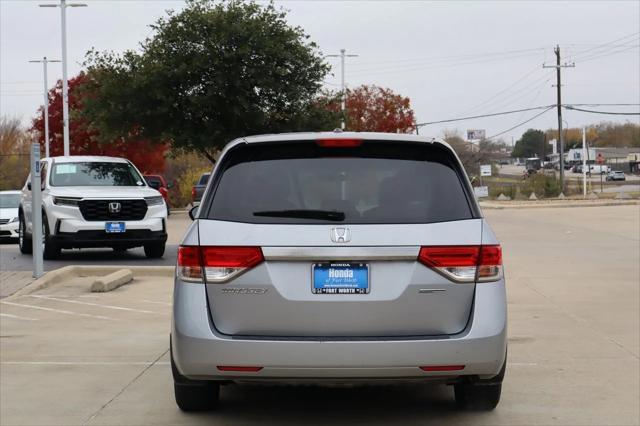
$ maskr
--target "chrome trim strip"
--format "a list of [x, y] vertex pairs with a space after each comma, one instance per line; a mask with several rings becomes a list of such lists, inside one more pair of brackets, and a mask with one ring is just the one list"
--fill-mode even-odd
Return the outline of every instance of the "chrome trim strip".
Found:
[[384, 261], [401, 260], [417, 260], [420, 247], [416, 246], [379, 247], [363, 246], [342, 246], [338, 247], [326, 246], [300, 247], [268, 247], [262, 247], [263, 255], [266, 260], [311, 260], [324, 261], [343, 260], [347, 261], [366, 260], [380, 260]]

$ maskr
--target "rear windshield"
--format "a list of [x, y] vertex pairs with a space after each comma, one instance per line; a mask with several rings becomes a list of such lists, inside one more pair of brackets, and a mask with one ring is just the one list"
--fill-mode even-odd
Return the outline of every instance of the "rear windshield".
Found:
[[358, 148], [322, 148], [313, 143], [292, 142], [287, 144], [269, 145], [265, 144], [241, 146], [233, 150], [223, 159], [222, 170], [213, 184], [217, 186], [208, 210], [208, 219], [253, 223], [286, 223], [290, 224], [315, 223], [390, 224], [426, 223], [470, 219], [474, 214], [455, 159], [447, 149], [438, 145], [377, 142], [366, 142]]
[[142, 178], [132, 165], [128, 163], [104, 162], [74, 162], [72, 163], [59, 163], [54, 165], [51, 175], [50, 185], [54, 186], [145, 186]]
[[207, 185], [210, 175], [211, 174], [207, 173], [201, 176], [198, 182], [198, 185], [203, 186]]

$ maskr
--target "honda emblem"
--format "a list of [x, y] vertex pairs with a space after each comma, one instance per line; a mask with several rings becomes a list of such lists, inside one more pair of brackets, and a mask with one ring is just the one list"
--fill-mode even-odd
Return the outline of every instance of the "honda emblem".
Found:
[[349, 228], [345, 227], [338, 228], [331, 228], [331, 240], [335, 243], [346, 243], [351, 241], [351, 232]]
[[108, 205], [108, 209], [109, 213], [115, 214], [116, 213], [120, 213], [121, 209], [121, 204], [118, 202], [110, 202]]

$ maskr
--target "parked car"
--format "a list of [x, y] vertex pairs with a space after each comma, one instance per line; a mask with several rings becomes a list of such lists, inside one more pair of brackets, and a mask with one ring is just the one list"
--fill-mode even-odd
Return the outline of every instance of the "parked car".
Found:
[[223, 150], [202, 202], [189, 213], [195, 222], [187, 231], [179, 247], [173, 298], [171, 358], [176, 404], [184, 411], [215, 408], [221, 384], [232, 382], [279, 383], [386, 383], [390, 380], [444, 383], [454, 386], [456, 399], [463, 407], [491, 410], [498, 404], [505, 372], [507, 309], [501, 247], [478, 206], [469, 181], [453, 149], [445, 142], [415, 135], [337, 132], [250, 136], [232, 142]]
[[[148, 258], [158, 258], [163, 256], [167, 237], [166, 228], [167, 208], [160, 193], [146, 184], [144, 178], [132, 163], [122, 158], [95, 156], [48, 157], [41, 161], [42, 214], [43, 250], [45, 259], [55, 259], [63, 248], [112, 247], [116, 252], [142, 246]], [[32, 253], [32, 205], [31, 182], [28, 178], [22, 191], [22, 197], [19, 209], [19, 244], [22, 254]]]
[[591, 175], [592, 174], [603, 174], [603, 175], [609, 172], [610, 170], [609, 166], [605, 165], [588, 165], [588, 167], [587, 174]]
[[193, 205], [197, 205], [201, 200], [203, 194], [205, 190], [210, 177], [211, 173], [207, 172], [202, 174], [198, 181], [192, 188], [192, 201]]
[[626, 179], [625, 175], [623, 171], [611, 171], [607, 174], [606, 179], [608, 181], [625, 181]]
[[16, 239], [18, 238], [18, 229], [19, 225], [18, 218], [18, 209], [21, 197], [21, 191], [0, 191], [0, 239], [7, 239], [9, 238]]
[[167, 183], [162, 175], [144, 175], [144, 178], [148, 186], [158, 191], [162, 196], [164, 200], [167, 207], [167, 214], [170, 215], [170, 203], [168, 190], [172, 187], [172, 183]]

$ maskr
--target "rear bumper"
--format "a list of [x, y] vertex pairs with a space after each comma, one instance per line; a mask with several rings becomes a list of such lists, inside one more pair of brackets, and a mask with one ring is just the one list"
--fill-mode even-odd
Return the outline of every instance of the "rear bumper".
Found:
[[[172, 354], [179, 373], [190, 379], [253, 381], [309, 380], [315, 382], [330, 380], [386, 380], [390, 379], [411, 380], [434, 377], [476, 376], [482, 379], [494, 377], [499, 373], [505, 359], [507, 322], [505, 283], [501, 281], [476, 285], [473, 311], [469, 323], [463, 332], [449, 336], [405, 338], [337, 340], [317, 338], [308, 340], [280, 339], [243, 339], [217, 334], [210, 322], [204, 285], [175, 281], [172, 332]], [[464, 365], [464, 370], [448, 372], [425, 372], [418, 368], [426, 365]], [[259, 372], [220, 372], [217, 366], [263, 366]]]

